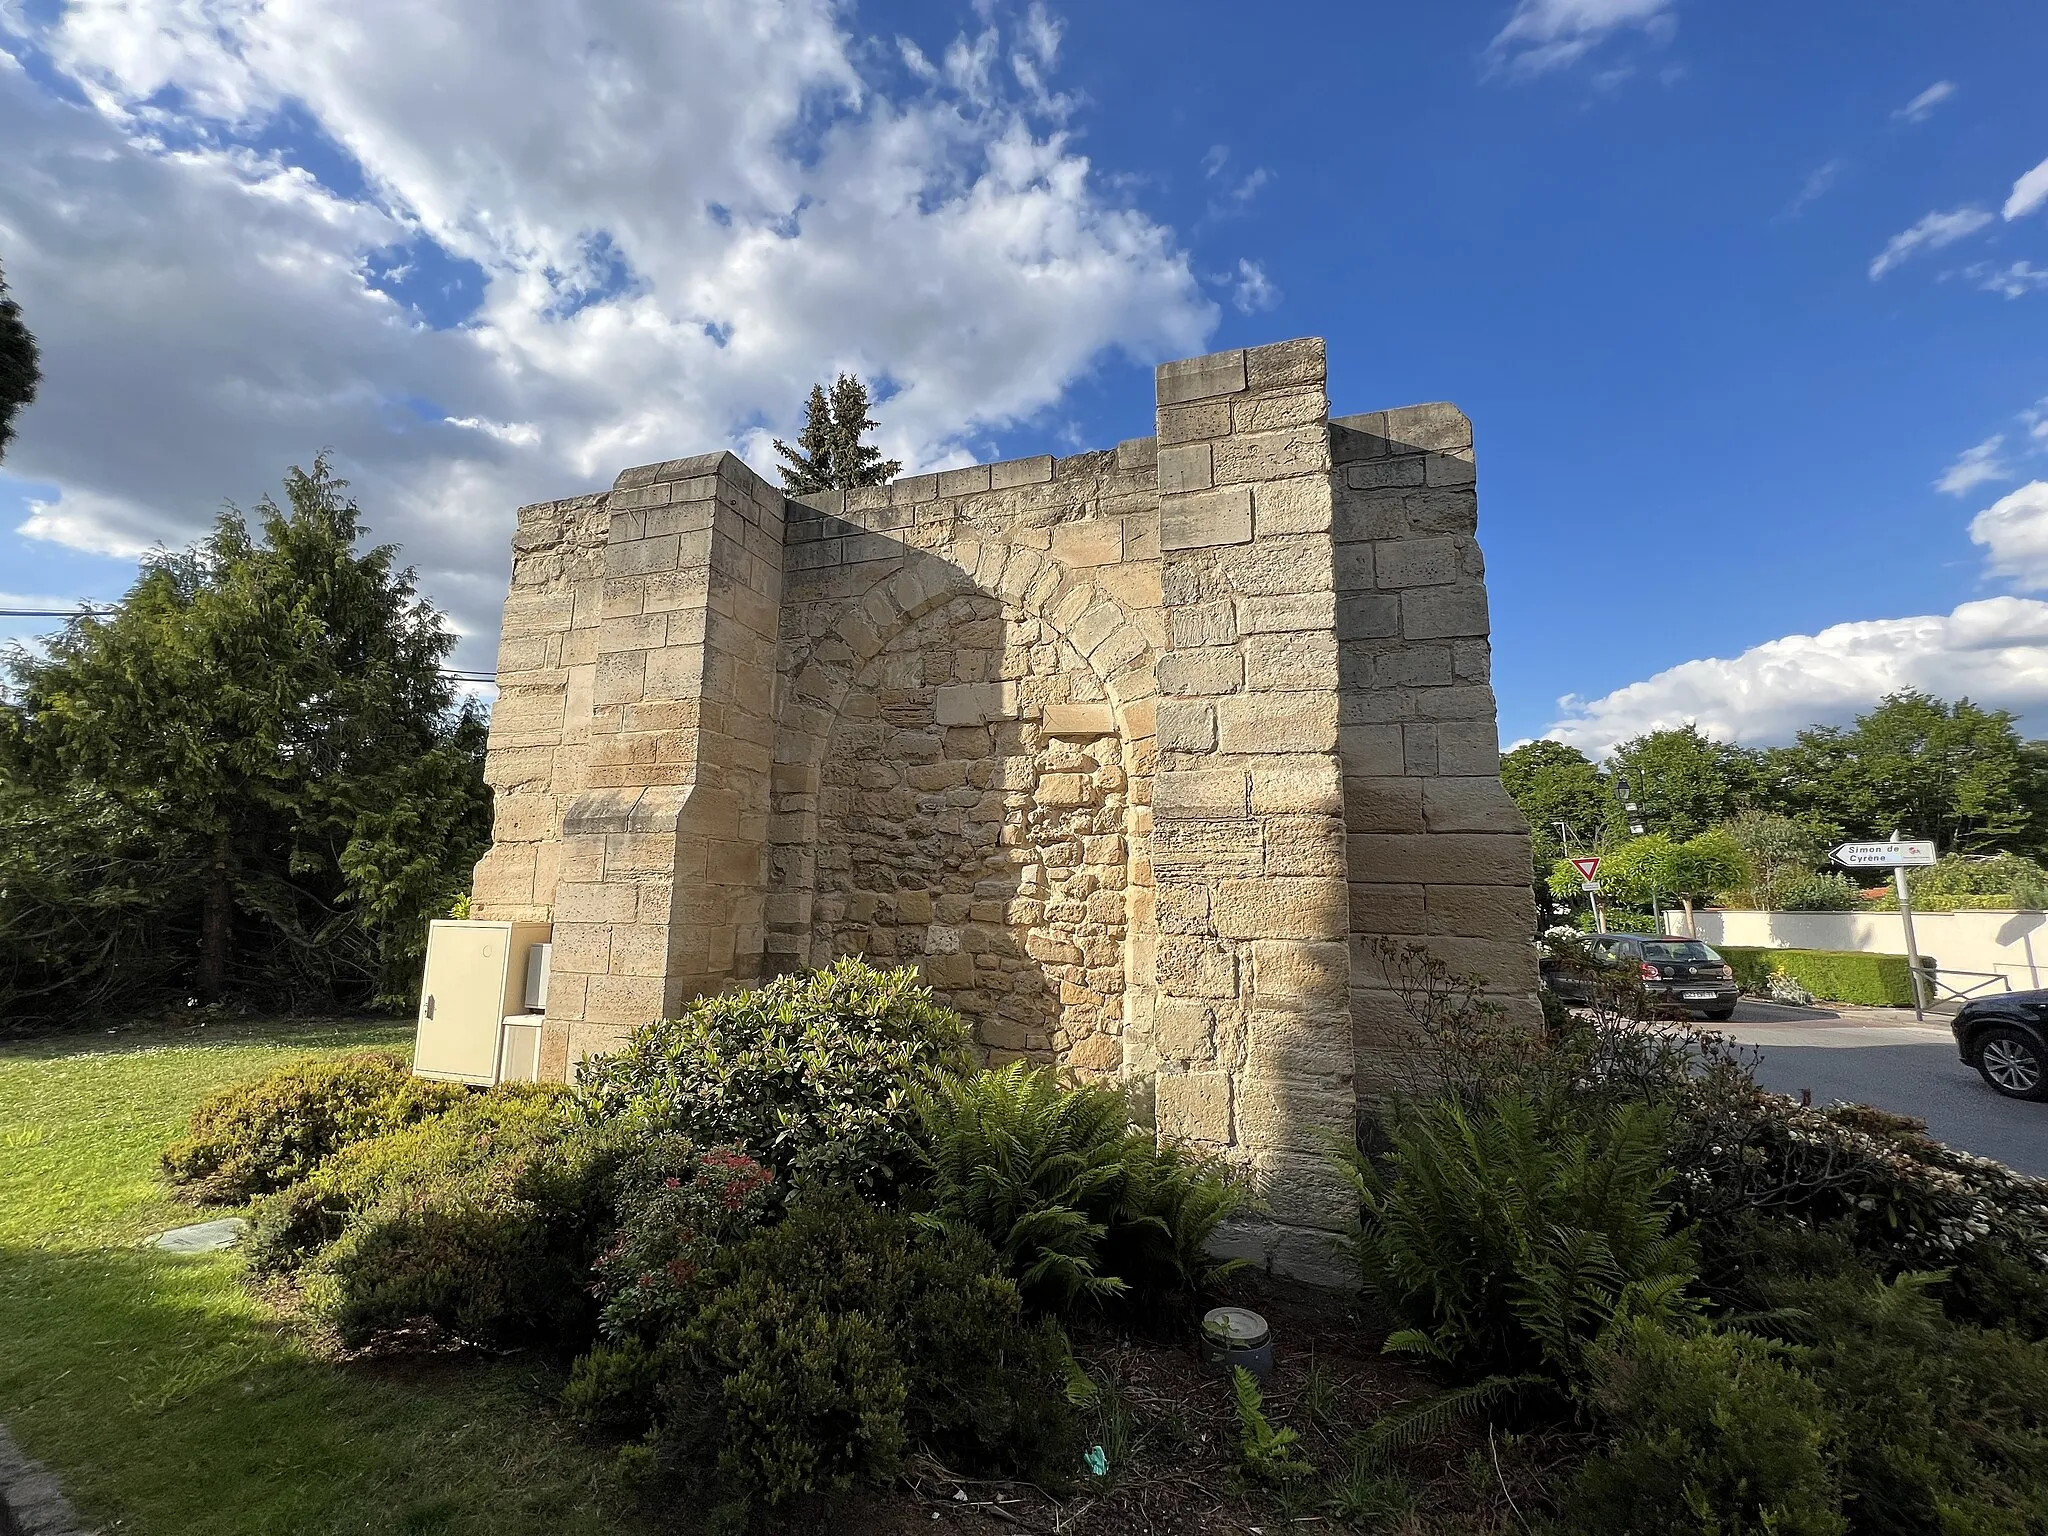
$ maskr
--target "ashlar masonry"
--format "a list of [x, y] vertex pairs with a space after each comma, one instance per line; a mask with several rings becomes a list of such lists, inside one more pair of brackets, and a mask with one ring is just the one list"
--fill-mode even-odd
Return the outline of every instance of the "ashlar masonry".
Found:
[[625, 469], [610, 491], [520, 510], [487, 769], [496, 794], [495, 842], [475, 873], [474, 914], [554, 925], [541, 1073], [558, 1079], [694, 996], [850, 954], [911, 966], [968, 1019], [990, 1061], [1026, 1058], [1128, 1083], [1161, 1132], [1223, 1150], [1263, 1180], [1272, 1218], [1242, 1240], [1275, 1269], [1314, 1277], [1350, 1207], [1321, 1157], [1396, 1066], [1402, 1006], [1366, 950], [1374, 935], [1414, 937], [1459, 971], [1481, 975], [1510, 1013], [1533, 1014], [1528, 831], [1501, 787], [1470, 422], [1446, 403], [1331, 417], [1322, 341], [1308, 338], [1166, 364], [1156, 371], [1157, 435], [1108, 450], [972, 466], [859, 490], [789, 498], [727, 452]]

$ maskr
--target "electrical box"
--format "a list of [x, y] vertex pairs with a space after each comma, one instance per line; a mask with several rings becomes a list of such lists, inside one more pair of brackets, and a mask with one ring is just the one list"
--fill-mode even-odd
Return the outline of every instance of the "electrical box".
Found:
[[[441, 920], [431, 923], [416, 1038], [414, 1072], [416, 1076], [486, 1086], [508, 1080], [530, 1080], [537, 1075], [540, 1017], [529, 1011], [530, 952], [546, 945], [552, 934], [549, 923]], [[546, 962], [542, 961], [540, 995], [544, 1006]]]

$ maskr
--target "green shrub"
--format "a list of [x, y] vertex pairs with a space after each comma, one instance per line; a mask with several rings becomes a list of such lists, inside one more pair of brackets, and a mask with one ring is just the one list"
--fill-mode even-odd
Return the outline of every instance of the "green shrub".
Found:
[[703, 1270], [700, 1307], [662, 1346], [670, 1356], [659, 1394], [662, 1438], [678, 1471], [701, 1475], [708, 1460], [723, 1494], [747, 1507], [779, 1506], [803, 1494], [832, 1492], [893, 1479], [907, 1448], [921, 1444], [953, 1468], [1059, 1475], [1079, 1456], [1077, 1421], [1064, 1393], [1070, 1358], [1056, 1324], [1022, 1325], [1017, 1288], [996, 1272], [988, 1245], [969, 1233], [921, 1231], [909, 1218], [869, 1207], [843, 1190], [813, 1189], [800, 1193], [785, 1220], [719, 1252]]
[[993, 1245], [1001, 1263], [1032, 1305], [1061, 1311], [1081, 1302], [1133, 1295], [1152, 1301], [1202, 1290], [1235, 1265], [1218, 1264], [1204, 1249], [1216, 1226], [1245, 1202], [1244, 1188], [1213, 1161], [1182, 1149], [1159, 1146], [1151, 1132], [1133, 1127], [1123, 1092], [1103, 1084], [1063, 1085], [1051, 1071], [1029, 1069], [1021, 1062], [971, 1077], [943, 1079], [919, 1091], [916, 1099], [929, 1219], [977, 1231]]
[[[1942, 857], [1935, 865], [1908, 871], [1909, 892], [1915, 909], [1929, 911], [1978, 910], [2039, 910], [2048, 906], [2048, 869], [2025, 857], [2009, 853], [1985, 857], [1953, 854]], [[1898, 910], [1895, 890], [1870, 905], [1879, 910]]]
[[1849, 912], [1867, 909], [1868, 904], [1861, 895], [1861, 888], [1847, 875], [1834, 870], [1790, 875], [1776, 882], [1767, 893], [1775, 910], [1790, 912]]
[[[1818, 999], [1870, 1006], [1912, 1006], [1913, 999], [1908, 962], [1905, 956], [1842, 951], [1715, 946], [1734, 971], [1742, 990], [1758, 996], [1768, 989], [1771, 972], [1783, 972]], [[1923, 955], [1923, 964], [1931, 970], [1935, 961]]]
[[649, 1139], [621, 1168], [616, 1179], [616, 1233], [594, 1265], [598, 1293], [605, 1298], [601, 1323], [613, 1339], [658, 1335], [666, 1325], [684, 1315], [695, 1298], [695, 1282], [705, 1262], [719, 1247], [739, 1239], [761, 1222], [769, 1208], [772, 1175], [759, 1164], [732, 1148], [716, 1148], [698, 1154], [683, 1137], [671, 1135]]
[[624, 1150], [617, 1136], [583, 1125], [570, 1113], [566, 1088], [522, 1083], [478, 1093], [445, 1115], [343, 1149], [305, 1180], [259, 1204], [253, 1237], [254, 1261], [264, 1269], [300, 1268], [308, 1296], [350, 1344], [425, 1321], [469, 1339], [506, 1342], [534, 1339], [582, 1344], [595, 1326], [588, 1270], [609, 1226], [610, 1178]]
[[187, 1134], [166, 1147], [160, 1158], [166, 1177], [206, 1202], [237, 1203], [296, 1183], [343, 1146], [437, 1115], [462, 1102], [468, 1091], [458, 1085], [415, 1079], [404, 1058], [393, 1052], [364, 1051], [332, 1059], [299, 1062], [251, 1082], [232, 1085], [213, 1093], [195, 1110]]
[[1501, 1091], [1470, 1108], [1444, 1099], [1399, 1107], [1386, 1126], [1392, 1150], [1379, 1160], [1355, 1152], [1340, 1161], [1356, 1185], [1364, 1214], [1352, 1244], [1367, 1288], [1402, 1324], [1385, 1346], [1440, 1363], [1460, 1376], [1535, 1374], [1571, 1391], [1583, 1381], [1586, 1351], [1617, 1323], [1638, 1316], [1667, 1319], [1685, 1315], [1697, 1258], [1690, 1233], [1676, 1230], [1662, 1157], [1668, 1121], [1663, 1113], [1638, 1103], [1588, 1117], [1589, 1127], [1546, 1121], [1528, 1097]]
[[588, 1112], [598, 1119], [628, 1117], [637, 1123], [686, 1135], [698, 1145], [736, 1145], [786, 1179], [815, 1176], [882, 1193], [892, 1189], [911, 1159], [911, 1089], [935, 1073], [970, 1069], [966, 1028], [957, 1015], [935, 1003], [911, 970], [881, 971], [847, 958], [826, 971], [778, 978], [752, 990], [698, 999], [682, 1017], [640, 1028], [623, 1051], [586, 1062], [579, 1079]]
[[1648, 1319], [1635, 1319], [1594, 1351], [1591, 1402], [1613, 1434], [1610, 1444], [1580, 1469], [1565, 1500], [1567, 1529], [1591, 1536], [1706, 1536], [1712, 1533], [1770, 1533], [1774, 1536], [1836, 1536], [1848, 1528], [1826, 1455], [1832, 1428], [1819, 1387], [1787, 1364], [1782, 1347], [1740, 1332], [1677, 1334]]

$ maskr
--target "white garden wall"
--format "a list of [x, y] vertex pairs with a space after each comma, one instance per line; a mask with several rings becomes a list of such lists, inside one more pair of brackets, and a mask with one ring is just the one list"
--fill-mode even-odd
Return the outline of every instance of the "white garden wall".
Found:
[[[1935, 958], [1946, 978], [1958, 972], [1996, 973], [2006, 977], [2014, 989], [2048, 987], [2048, 911], [1961, 911], [1913, 914], [1915, 934], [1921, 954]], [[1711, 945], [1844, 950], [1905, 955], [1902, 919], [1897, 912], [1817, 913], [1703, 910], [1696, 914], [1697, 936]], [[1666, 931], [1683, 932], [1683, 913], [1666, 914]], [[1968, 986], [1971, 978], [1954, 978], [1959, 987]]]

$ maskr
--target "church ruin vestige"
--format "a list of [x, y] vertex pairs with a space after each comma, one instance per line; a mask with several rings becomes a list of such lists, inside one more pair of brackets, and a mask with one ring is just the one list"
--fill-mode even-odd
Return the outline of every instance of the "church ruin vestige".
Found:
[[1313, 1275], [1351, 1206], [1322, 1163], [1323, 1146], [1385, 1082], [1402, 1010], [1364, 948], [1373, 935], [1414, 936], [1457, 970], [1483, 975], [1510, 1011], [1534, 1013], [1527, 830], [1500, 786], [1470, 422], [1445, 403], [1331, 418], [1322, 341], [1309, 338], [1170, 363], [1156, 370], [1157, 434], [1106, 450], [953, 469], [867, 489], [789, 498], [727, 452], [625, 469], [610, 491], [520, 510], [487, 768], [496, 796], [495, 842], [475, 875], [475, 916], [554, 925], [540, 1073], [555, 1079], [696, 995], [852, 953], [917, 967], [996, 1061], [1020, 1056], [1127, 1082], [1162, 1132], [1227, 1151], [1265, 1181], [1272, 1220], [1247, 1240], [1277, 1269]]

